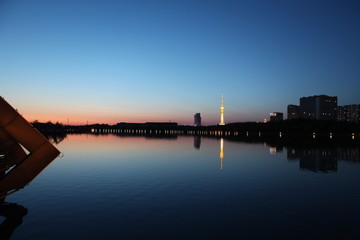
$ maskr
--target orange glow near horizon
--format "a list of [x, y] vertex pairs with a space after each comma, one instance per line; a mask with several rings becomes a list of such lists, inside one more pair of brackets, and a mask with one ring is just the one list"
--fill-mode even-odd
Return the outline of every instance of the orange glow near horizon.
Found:
[[[136, 123], [153, 122], [169, 122], [166, 117], [162, 118], [158, 117], [157, 118], [144, 116], [141, 117], [137, 116], [136, 117], [122, 116], [117, 117], [115, 116], [105, 116], [107, 115], [89, 117], [88, 115], [75, 114], [67, 118], [58, 114], [44, 114], [40, 115], [30, 114], [23, 114], [24, 118], [31, 122], [37, 121], [40, 122], [47, 122], [58, 123], [66, 125], [81, 125], [90, 124], [88, 125], [95, 124], [108, 124], [113, 125], [122, 122]], [[183, 119], [179, 121], [175, 120], [170, 120], [172, 122], [176, 122], [180, 124], [191, 124], [191, 118], [185, 120]]]
[[140, 109], [130, 111], [123, 108], [121, 112], [115, 111], [111, 109], [95, 108], [92, 110], [88, 108], [84, 109], [78, 109], [72, 106], [66, 108], [59, 106], [55, 106], [52, 108], [43, 105], [38, 108], [33, 108], [32, 106], [22, 105], [18, 110], [19, 112], [27, 121], [32, 122], [36, 121], [41, 122], [50, 122], [55, 123], [57, 122], [66, 125], [75, 125], [98, 124], [96, 123], [104, 124], [108, 124], [112, 125], [121, 122], [137, 123], [150, 122], [175, 122], [186, 125], [193, 123], [193, 115], [185, 113], [186, 114], [179, 113], [157, 112], [153, 113], [148, 109], [144, 110]]
[[[153, 110], [149, 108], [142, 108], [128, 109], [122, 108], [118, 109], [96, 106], [92, 108], [88, 106], [81, 107], [73, 105], [68, 105], [64, 106], [60, 104], [56, 104], [52, 106], [46, 103], [42, 104], [31, 102], [28, 102], [19, 104], [13, 103], [16, 108], [19, 112], [27, 121], [32, 122], [36, 121], [41, 122], [47, 122], [58, 123], [66, 125], [107, 124], [112, 125], [121, 122], [137, 123], [152, 122], [175, 122], [181, 125], [193, 125], [193, 112], [189, 111], [182, 112], [173, 110], [174, 111], [162, 111], [158, 109]], [[218, 123], [218, 114], [215, 107], [213, 112], [207, 113], [203, 113], [204, 118], [203, 125], [214, 125]], [[237, 119], [232, 122], [241, 121]], [[229, 117], [231, 123], [231, 117]]]
[[[167, 116], [157, 116], [155, 117], [146, 115], [140, 116], [139, 114], [127, 115], [114, 115], [106, 114], [95, 116], [91, 116], [88, 114], [70, 114], [68, 118], [65, 114], [52, 114], [40, 113], [36, 114], [30, 113], [20, 113], [27, 121], [32, 122], [36, 121], [45, 123], [47, 122], [58, 123], [66, 125], [106, 124], [113, 125], [121, 122], [134, 123], [157, 122], [175, 122], [181, 125], [193, 125], [193, 116], [183, 117], [171, 118]], [[217, 125], [217, 117], [216, 116], [209, 118], [209, 121], [204, 121], [203, 125]]]

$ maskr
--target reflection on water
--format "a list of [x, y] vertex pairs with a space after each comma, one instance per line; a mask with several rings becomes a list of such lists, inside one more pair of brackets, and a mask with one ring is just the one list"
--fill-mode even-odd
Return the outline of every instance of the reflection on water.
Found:
[[5, 218], [5, 219], [0, 225], [0, 239], [4, 240], [6, 239], [10, 239], [14, 231], [18, 226], [22, 224], [23, 220], [23, 218], [27, 213], [28, 210], [25, 207], [15, 203], [11, 203], [5, 202], [5, 198], [1, 199], [0, 200], [0, 216], [6, 217]]
[[[310, 239], [359, 239], [360, 191], [355, 183], [360, 182], [359, 143], [342, 143], [318, 141], [290, 141], [283, 139], [266, 139], [216, 138], [187, 136], [167, 137], [122, 136], [110, 135], [68, 135], [57, 145], [65, 155], [60, 161], [55, 161], [39, 179], [36, 183], [10, 197], [13, 202], [25, 201], [27, 208], [31, 209], [24, 222], [14, 233], [18, 239], [38, 238], [45, 239], [65, 239], [69, 238], [84, 239]], [[322, 174], [329, 171], [333, 174]], [[50, 218], [48, 212], [54, 217]]]
[[194, 148], [196, 149], [200, 149], [201, 143], [201, 136], [195, 135], [194, 138]]
[[360, 163], [360, 146], [358, 142], [339, 142], [331, 141], [327, 142], [317, 141], [305, 141], [298, 140], [294, 141], [284, 142], [269, 141], [264, 143], [269, 149], [270, 155], [282, 153], [284, 148], [286, 148], [288, 161], [295, 161], [299, 160], [299, 166], [301, 170], [309, 170], [315, 172], [320, 172], [329, 173], [338, 171], [338, 161], [347, 161], [356, 163]]
[[[292, 139], [289, 141], [281, 139], [281, 134], [278, 139], [265, 139], [257, 138], [259, 139], [247, 138], [217, 138], [219, 146], [219, 161], [220, 169], [223, 169], [223, 163], [225, 151], [224, 150], [224, 141], [230, 142], [257, 143], [262, 143], [268, 147], [270, 156], [271, 155], [282, 153], [285, 147], [287, 154], [287, 159], [290, 161], [299, 160], [299, 166], [301, 170], [310, 170], [314, 172], [325, 172], [323, 173], [335, 172], [338, 170], [337, 161], [346, 161], [360, 163], [360, 148], [358, 142], [347, 142], [344, 144], [340, 144], [341, 142], [332, 141], [326, 142], [317, 140], [311, 141], [301, 139], [297, 140]], [[68, 136], [65, 134], [54, 134], [46, 136], [50, 142], [57, 144], [61, 143]], [[175, 135], [149, 135], [151, 136], [143, 136], [148, 139], [160, 139], [177, 140], [179, 136]], [[202, 139], [210, 139], [212, 138], [195, 135], [193, 137], [194, 143], [193, 145], [196, 150], [201, 150]], [[122, 134], [111, 134], [111, 136], [124, 137]], [[136, 137], [142, 137], [141, 135]]]
[[220, 140], [220, 151], [219, 155], [220, 161], [220, 167], [221, 171], [223, 169], [223, 165], [224, 151], [224, 140], [222, 137]]
[[274, 154], [281, 153], [283, 150], [283, 146], [269, 146], [269, 152], [270, 154]]
[[300, 168], [310, 170], [316, 172], [337, 172], [337, 161], [338, 161], [336, 149], [322, 149], [316, 148], [300, 149], [296, 149], [292, 148], [287, 150], [287, 155], [289, 160], [300, 159]]
[[360, 154], [358, 145], [350, 145], [345, 147], [343, 146], [312, 146], [292, 147], [288, 147], [287, 152], [287, 156], [288, 160], [300, 160], [300, 168], [310, 170], [316, 172], [336, 172], [338, 169], [338, 161], [347, 161], [356, 163], [360, 163]]
[[[0, 239], [10, 239], [14, 230], [22, 223], [24, 217], [27, 213], [27, 209], [24, 207], [15, 203], [5, 202], [5, 197], [13, 191], [2, 191], [0, 197], [0, 215], [6, 218], [0, 225]], [[1, 150], [0, 161], [1, 170], [0, 175], [0, 186], [2, 180], [5, 176], [7, 172], [9, 172], [17, 164], [24, 159], [20, 158], [26, 155], [25, 151], [18, 145], [11, 146], [9, 150], [5, 148], [3, 143], [0, 147]], [[10, 186], [10, 189], [14, 189], [15, 187]]]
[[58, 144], [64, 140], [66, 138], [67, 134], [65, 133], [59, 133], [55, 134], [45, 134], [44, 136], [52, 143], [57, 145]]
[[[224, 151], [224, 139], [222, 138], [221, 137], [219, 142], [220, 144], [219, 158], [220, 160], [220, 170], [224, 169], [223, 168]], [[197, 135], [195, 135], [194, 138], [194, 145], [195, 149], [200, 149], [201, 141], [201, 136]]]

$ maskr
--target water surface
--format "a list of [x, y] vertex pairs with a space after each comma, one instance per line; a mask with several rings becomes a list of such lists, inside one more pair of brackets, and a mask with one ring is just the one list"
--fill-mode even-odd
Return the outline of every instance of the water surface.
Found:
[[140, 136], [90, 135], [69, 135], [56, 146], [64, 153], [64, 158], [58, 158], [25, 188], [10, 196], [5, 200], [25, 206], [28, 210], [22, 224], [15, 229], [11, 239], [242, 239], [358, 239], [360, 235], [360, 179], [359, 146], [355, 144], [315, 144], [309, 143], [287, 145], [258, 142], [235, 141], [223, 139], [182, 136], [170, 138], [151, 138]]

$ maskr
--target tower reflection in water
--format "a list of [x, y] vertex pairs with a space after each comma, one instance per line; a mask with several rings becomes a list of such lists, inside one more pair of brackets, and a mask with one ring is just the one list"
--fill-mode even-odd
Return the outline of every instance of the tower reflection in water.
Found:
[[[223, 168], [224, 149], [224, 140], [222, 137], [220, 140], [220, 141], [219, 160], [220, 158], [220, 170], [224, 169]], [[200, 150], [201, 142], [201, 136], [195, 135], [194, 138], [194, 148], [198, 150]]]
[[41, 134], [35, 129], [9, 104], [2, 98], [0, 98], [0, 111], [2, 114], [0, 117], [0, 213], [5, 219], [0, 225], [0, 239], [9, 239], [16, 227], [20, 225], [24, 216], [27, 214], [27, 209], [19, 204], [5, 202], [5, 198], [9, 195], [25, 187], [30, 182], [56, 158], [60, 152]]
[[224, 140], [222, 137], [220, 140], [220, 150], [219, 154], [220, 162], [220, 167], [221, 171], [223, 169], [223, 165], [224, 151]]

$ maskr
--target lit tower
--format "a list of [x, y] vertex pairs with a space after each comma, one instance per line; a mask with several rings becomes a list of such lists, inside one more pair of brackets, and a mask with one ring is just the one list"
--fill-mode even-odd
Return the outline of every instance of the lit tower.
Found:
[[220, 121], [219, 125], [225, 125], [224, 118], [224, 101], [223, 94], [220, 96], [222, 97], [221, 101], [220, 112]]

